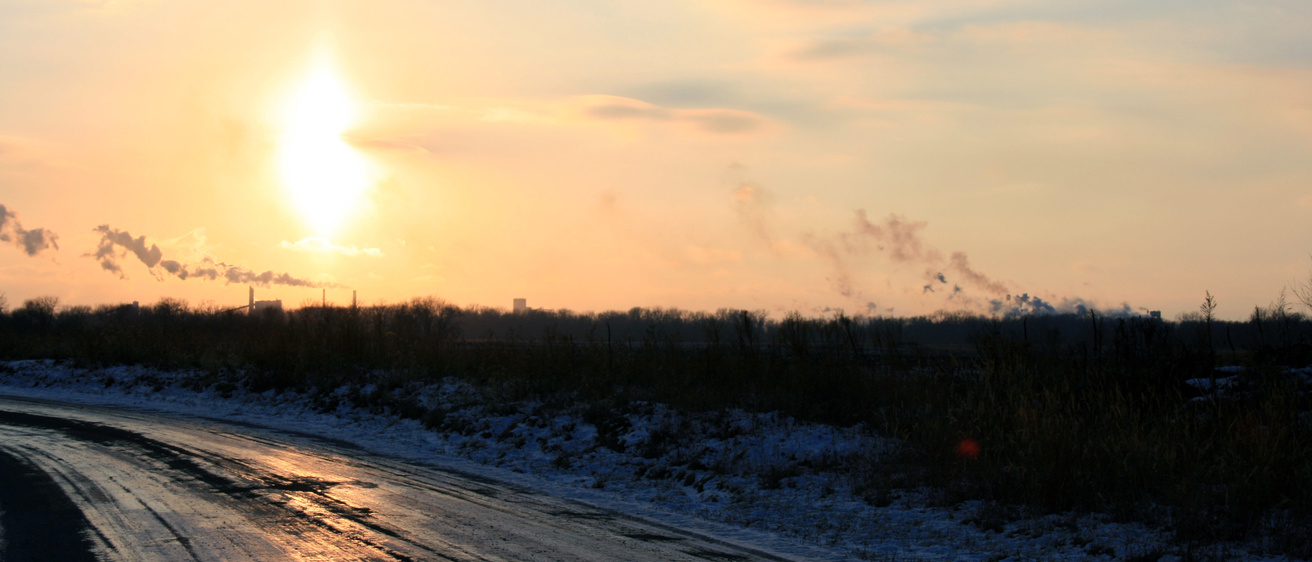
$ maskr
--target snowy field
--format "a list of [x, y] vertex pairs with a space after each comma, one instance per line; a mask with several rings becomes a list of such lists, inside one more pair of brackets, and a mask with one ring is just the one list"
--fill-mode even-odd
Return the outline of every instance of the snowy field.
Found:
[[[628, 404], [608, 409], [556, 400], [551, 403], [494, 401], [478, 389], [451, 378], [441, 384], [400, 386], [381, 402], [377, 387], [343, 388], [327, 393], [252, 393], [228, 384], [204, 385], [200, 374], [125, 367], [89, 370], [50, 361], [0, 362], [0, 394], [153, 410], [170, 414], [223, 420], [344, 441], [382, 455], [470, 472], [694, 530], [707, 529], [802, 558], [872, 560], [1182, 560], [1186, 552], [1163, 531], [1131, 523], [1112, 522], [1108, 516], [1076, 513], [1025, 517], [1022, 509], [972, 502], [943, 506], [931, 490], [873, 493], [862, 469], [898, 445], [864, 430], [802, 423], [776, 415], [735, 411], [689, 414], [651, 403]], [[1283, 560], [1262, 555], [1261, 545], [1219, 544], [1190, 550], [1195, 559]], [[422, 421], [404, 418], [377, 404], [414, 403], [429, 412]]]

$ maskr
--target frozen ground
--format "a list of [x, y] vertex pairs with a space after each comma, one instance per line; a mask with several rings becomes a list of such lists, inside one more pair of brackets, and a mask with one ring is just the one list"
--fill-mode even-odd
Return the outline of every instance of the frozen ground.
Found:
[[[676, 412], [660, 404], [641, 403], [605, 408], [568, 402], [500, 402], [453, 378], [437, 385], [405, 384], [384, 392], [377, 387], [341, 388], [327, 394], [252, 393], [223, 384], [205, 386], [200, 375], [129, 367], [90, 370], [48, 361], [0, 362], [0, 394], [132, 407], [264, 426], [347, 441], [380, 454], [461, 469], [613, 509], [632, 511], [684, 528], [736, 526], [744, 540], [806, 557], [878, 560], [1177, 560], [1182, 553], [1163, 531], [1111, 520], [1103, 515], [1073, 514], [1021, 517], [1019, 510], [974, 502], [938, 507], [928, 492], [873, 493], [853, 473], [897, 444], [865, 431], [798, 422], [778, 415], [736, 411], [692, 414]], [[1208, 547], [1207, 558], [1281, 559], [1261, 557], [1258, 545], [1220, 544]], [[395, 407], [422, 406], [422, 422], [396, 415]]]

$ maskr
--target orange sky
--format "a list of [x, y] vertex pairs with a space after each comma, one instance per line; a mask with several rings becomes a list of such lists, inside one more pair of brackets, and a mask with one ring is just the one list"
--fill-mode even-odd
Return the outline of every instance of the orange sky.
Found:
[[1196, 308], [1206, 290], [1218, 296], [1223, 316], [1241, 318], [1308, 276], [1312, 241], [1312, 5], [1305, 2], [1131, 2], [710, 0], [694, 2], [265, 2], [0, 0], [0, 203], [6, 210], [0, 258], [0, 287], [11, 307], [42, 294], [72, 305], [164, 298], [243, 304], [248, 282], [276, 281], [256, 293], [294, 305], [321, 297], [344, 304], [354, 288], [366, 303], [432, 294], [455, 303], [508, 307], [514, 296], [540, 307], [597, 310], [649, 306], [905, 315], [945, 310], [985, 311], [1008, 294], [1030, 294], [1052, 303], [1179, 312]]

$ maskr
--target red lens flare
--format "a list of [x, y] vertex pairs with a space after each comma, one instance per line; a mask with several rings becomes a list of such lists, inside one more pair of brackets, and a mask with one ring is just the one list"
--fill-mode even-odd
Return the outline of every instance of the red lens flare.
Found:
[[967, 459], [977, 459], [981, 451], [980, 444], [976, 440], [969, 438], [961, 440], [957, 447], [957, 454], [961, 457]]

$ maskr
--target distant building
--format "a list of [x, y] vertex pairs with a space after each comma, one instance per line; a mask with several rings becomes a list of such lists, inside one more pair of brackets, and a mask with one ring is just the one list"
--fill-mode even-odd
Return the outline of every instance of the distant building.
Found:
[[528, 309], [527, 305], [526, 298], [514, 298], [513, 301], [513, 312], [517, 313], [526, 312]]
[[266, 300], [262, 301], [256, 301], [253, 305], [253, 311], [273, 310], [282, 311], [283, 309], [281, 300]]
[[256, 301], [253, 287], [249, 287], [248, 313], [252, 314], [258, 311], [269, 310], [276, 310], [281, 312], [283, 309], [281, 300], [272, 300]]
[[1155, 320], [1161, 320], [1161, 311], [1159, 310], [1154, 310], [1149, 312], [1150, 317]]

